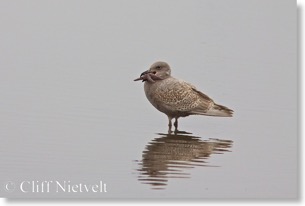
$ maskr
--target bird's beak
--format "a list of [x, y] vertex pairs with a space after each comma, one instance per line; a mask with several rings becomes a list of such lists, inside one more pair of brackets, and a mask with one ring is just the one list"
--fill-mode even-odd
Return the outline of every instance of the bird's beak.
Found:
[[146, 74], [152, 73], [154, 73], [148, 70], [143, 72], [142, 72], [140, 76], [142, 76]]
[[138, 78], [133, 81], [136, 81], [143, 80], [143, 76], [150, 73], [154, 73], [148, 70], [143, 72], [142, 72], [139, 78]]

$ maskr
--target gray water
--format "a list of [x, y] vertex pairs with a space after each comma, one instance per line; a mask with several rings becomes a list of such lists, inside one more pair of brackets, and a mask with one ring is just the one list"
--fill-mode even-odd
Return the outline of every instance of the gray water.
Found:
[[[109, 198], [290, 198], [298, 196], [297, 80], [296, 4], [291, 1], [265, 1], [261, 0], [207, 1], [66, 1], [28, 1], [24, 2], [0, 1], [1, 55], [0, 68], [0, 169], [1, 197], [86, 197]], [[220, 118], [200, 116], [192, 116], [180, 119], [179, 128], [186, 133], [167, 134], [167, 116], [157, 111], [146, 99], [141, 82], [132, 82], [156, 60], [168, 61], [172, 68], [172, 75], [190, 82], [217, 102], [234, 110], [234, 118]], [[78, 186], [74, 186], [75, 192], [56, 190], [56, 182], [74, 185], [107, 185], [97, 192], [80, 190]], [[49, 193], [41, 186], [43, 181], [51, 181]]]

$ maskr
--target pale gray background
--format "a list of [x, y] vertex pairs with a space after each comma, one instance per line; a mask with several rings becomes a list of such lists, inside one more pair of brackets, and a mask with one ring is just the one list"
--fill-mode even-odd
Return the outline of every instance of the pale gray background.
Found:
[[[138, 0], [120, 1], [78, 1], [74, 0], [24, 1], [8, 1], [0, 0], [0, 13], [0, 172], [1, 196], [10, 197], [147, 197], [256, 198], [292, 198], [298, 196], [297, 133], [297, 23], [295, 2], [290, 0], [242, 0], [142, 1]], [[211, 155], [207, 162], [220, 167], [196, 167], [186, 170], [190, 178], [171, 178], [164, 190], [153, 190], [149, 185], [138, 182], [138, 163], [147, 144], [157, 137], [156, 133], [167, 132], [167, 118], [152, 107], [145, 97], [142, 83], [131, 81], [157, 60], [167, 61], [172, 67], [172, 74], [195, 85], [218, 102], [235, 110], [235, 118], [188, 117], [180, 121], [180, 128], [204, 139], [216, 138], [234, 141], [229, 153]], [[68, 180], [85, 183], [94, 183], [100, 180], [107, 182], [108, 193], [91, 194], [22, 194], [18, 189], [12, 192], [5, 191], [3, 185], [8, 181], [19, 182], [25, 180]]]

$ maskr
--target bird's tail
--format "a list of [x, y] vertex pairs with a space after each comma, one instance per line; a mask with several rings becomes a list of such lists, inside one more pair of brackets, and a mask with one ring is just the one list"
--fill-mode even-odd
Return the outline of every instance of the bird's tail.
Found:
[[216, 104], [215, 102], [214, 104], [206, 113], [206, 115], [212, 116], [227, 117], [232, 117], [233, 115], [233, 110], [230, 109], [224, 106]]

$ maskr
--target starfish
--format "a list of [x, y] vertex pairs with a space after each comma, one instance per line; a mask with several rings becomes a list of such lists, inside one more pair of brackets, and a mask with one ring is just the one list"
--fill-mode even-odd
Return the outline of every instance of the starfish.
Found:
[[142, 80], [142, 82], [149, 81], [147, 82], [154, 83], [155, 81], [156, 80], [162, 80], [164, 79], [160, 77], [155, 75], [157, 73], [154, 71], [146, 71], [142, 73], [141, 73], [140, 77], [134, 80], [135, 81]]

